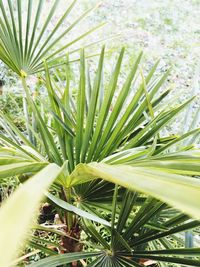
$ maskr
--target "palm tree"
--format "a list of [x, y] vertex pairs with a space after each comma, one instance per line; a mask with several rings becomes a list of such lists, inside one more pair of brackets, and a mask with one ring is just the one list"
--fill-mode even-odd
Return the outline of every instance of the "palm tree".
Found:
[[[108, 83], [103, 82], [105, 51], [103, 46], [100, 56], [97, 69], [93, 80], [88, 69], [83, 48], [80, 55], [80, 72], [75, 93], [71, 80], [70, 72], [71, 66], [67, 57], [64, 84], [63, 89], [54, 78], [46, 63], [44, 63], [45, 75], [43, 82], [47, 91], [47, 95], [45, 105], [41, 99], [32, 100], [25, 78], [23, 80], [28, 102], [29, 118], [26, 135], [15, 126], [9, 116], [1, 113], [1, 125], [4, 130], [0, 135], [1, 148], [0, 169], [0, 178], [5, 179], [11, 176], [17, 176], [21, 182], [27, 180], [2, 207], [0, 213], [0, 226], [3, 233], [0, 239], [0, 250], [4, 252], [0, 260], [1, 266], [9, 266], [19, 248], [19, 241], [27, 238], [27, 230], [30, 226], [38, 231], [52, 232], [60, 236], [60, 243], [54, 245], [60, 249], [55, 250], [45, 245], [49, 243], [33, 232], [28, 235], [30, 246], [45, 252], [49, 256], [29, 266], [57, 266], [68, 264], [67, 266], [107, 266], [111, 267], [132, 266], [171, 266], [175, 264], [179, 266], [199, 266], [199, 248], [184, 248], [183, 232], [199, 227], [200, 212], [199, 207], [200, 194], [199, 196], [200, 183], [198, 177], [200, 173], [200, 153], [191, 146], [179, 145], [176, 149], [176, 144], [199, 133], [199, 128], [179, 136], [171, 135], [162, 137], [162, 129], [169, 123], [186, 107], [191, 103], [192, 99], [180, 104], [175, 104], [169, 96], [170, 88], [158, 93], [168, 76], [169, 70], [160, 77], [155, 77], [158, 61], [145, 76], [140, 67], [142, 53], [139, 54], [123, 83], [118, 83], [124, 52], [124, 47], [120, 52]], [[49, 191], [45, 193], [47, 200], [53, 204], [57, 211], [52, 228], [32, 223], [44, 192], [50, 186]], [[59, 220], [61, 231], [54, 230]]]

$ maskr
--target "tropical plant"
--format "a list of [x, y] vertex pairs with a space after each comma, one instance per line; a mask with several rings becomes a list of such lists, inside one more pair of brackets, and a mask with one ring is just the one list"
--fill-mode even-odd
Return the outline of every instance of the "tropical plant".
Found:
[[[113, 266], [117, 267], [128, 266], [171, 266], [175, 264], [179, 266], [199, 266], [200, 248], [184, 248], [184, 232], [200, 226], [199, 194], [200, 184], [198, 177], [200, 173], [200, 152], [192, 146], [175, 146], [187, 138], [199, 133], [200, 129], [196, 129], [179, 136], [174, 135], [162, 136], [162, 129], [169, 123], [186, 107], [191, 103], [192, 99], [178, 105], [169, 98], [170, 88], [158, 93], [168, 76], [169, 70], [161, 76], [155, 76], [158, 61], [145, 76], [140, 67], [142, 52], [136, 59], [123, 83], [119, 82], [124, 49], [121, 50], [109, 82], [104, 83], [103, 74], [105, 49], [103, 46], [93, 84], [83, 49], [80, 55], [80, 70], [79, 81], [75, 93], [70, 78], [71, 65], [66, 57], [66, 79], [63, 87], [51, 77], [51, 73], [46, 63], [44, 63], [45, 75], [43, 82], [47, 90], [48, 98], [48, 105], [40, 99], [32, 99], [24, 76], [22, 79], [28, 105], [28, 113], [27, 135], [21, 132], [6, 114], [0, 113], [4, 130], [0, 135], [1, 148], [0, 167], [0, 179], [16, 175], [21, 182], [26, 181], [0, 209], [0, 227], [3, 234], [0, 239], [0, 247], [2, 254], [0, 261], [2, 267], [10, 266], [19, 248], [19, 241], [29, 238], [29, 245], [44, 252], [49, 256], [29, 266], [57, 266], [68, 264], [67, 266]], [[57, 214], [51, 228], [43, 225], [33, 225], [33, 218], [42, 194], [51, 183], [50, 191], [45, 193], [47, 199], [56, 207]], [[46, 242], [37, 235], [37, 231], [53, 232], [61, 238], [56, 250], [48, 247]], [[36, 231], [27, 235], [28, 226]], [[60, 230], [55, 230], [57, 222]]]
[[[63, 51], [72, 47], [71, 46], [77, 43], [82, 39], [104, 25], [106, 23], [101, 23], [64, 44], [60, 44], [61, 39], [70, 33], [88, 14], [94, 10], [97, 6], [93, 7], [86, 11], [72, 22], [72, 23], [63, 29], [62, 25], [65, 23], [68, 16], [78, 0], [73, 0], [69, 5], [55, 25], [52, 24], [52, 20], [54, 20], [56, 16], [55, 16], [60, 0], [54, 0], [47, 17], [46, 15], [43, 23], [41, 16], [44, 16], [44, 10], [43, 8], [44, 0], [35, 1], [31, 0], [26, 1], [27, 4], [24, 4], [22, 9], [22, 0], [13, 1], [9, 0], [4, 1], [0, 0], [0, 59], [11, 69], [20, 76], [35, 74], [43, 69], [43, 61], [45, 58], [50, 67], [56, 64], [63, 58]], [[79, 49], [71, 49], [70, 54], [76, 53]], [[88, 43], [85, 47], [89, 47], [95, 43]], [[51, 28], [49, 32], [49, 25]], [[94, 42], [97, 43], [102, 40]]]

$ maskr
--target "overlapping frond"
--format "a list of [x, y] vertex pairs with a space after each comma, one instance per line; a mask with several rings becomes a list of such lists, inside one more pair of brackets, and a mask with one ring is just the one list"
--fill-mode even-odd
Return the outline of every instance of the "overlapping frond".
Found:
[[[162, 267], [165, 262], [190, 266], [199, 266], [199, 259], [200, 253], [198, 248], [184, 249], [184, 238], [182, 233], [200, 226], [199, 200], [199, 193], [200, 185], [198, 177], [200, 173], [200, 155], [198, 150], [187, 146], [183, 146], [177, 150], [176, 144], [199, 134], [199, 128], [179, 136], [171, 135], [164, 137], [161, 134], [162, 129], [176, 117], [179, 112], [189, 105], [192, 99], [176, 104], [165, 100], [171, 90], [159, 91], [167, 78], [169, 71], [160, 76], [154, 77], [158, 63], [154, 65], [147, 75], [143, 74], [140, 68], [142, 53], [138, 55], [123, 82], [118, 83], [125, 49], [121, 50], [108, 83], [104, 84], [105, 47], [101, 51], [97, 68], [93, 80], [88, 73], [87, 63], [83, 49], [80, 55], [80, 71], [76, 88], [72, 85], [68, 55], [66, 62], [66, 76], [59, 85], [51, 73], [46, 61], [44, 65], [46, 75], [43, 83], [47, 90], [47, 105], [43, 105], [41, 99], [32, 100], [24, 78], [23, 82], [26, 90], [29, 112], [34, 115], [34, 120], [30, 120], [29, 130], [25, 133], [20, 132], [7, 115], [0, 113], [0, 120], [3, 131], [0, 135], [0, 144], [5, 147], [0, 149], [0, 177], [5, 178], [10, 175], [19, 175], [29, 172], [29, 177], [52, 162], [60, 166], [60, 173], [54, 184], [59, 193], [64, 190], [72, 203], [67, 203], [68, 199], [60, 200], [57, 195], [45, 194], [56, 206], [74, 214], [86, 235], [88, 240], [92, 240], [92, 248], [94, 252], [80, 252], [61, 255], [53, 255], [30, 266], [54, 266], [84, 259], [87, 266], [112, 266], [116, 267], [129, 266], [142, 266], [147, 262], [159, 263]], [[33, 240], [35, 246], [39, 241]]]

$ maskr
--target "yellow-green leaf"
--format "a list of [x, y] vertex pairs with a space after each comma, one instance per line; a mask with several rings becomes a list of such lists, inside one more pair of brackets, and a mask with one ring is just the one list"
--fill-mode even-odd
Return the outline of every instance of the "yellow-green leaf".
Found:
[[122, 186], [134, 191], [139, 191], [147, 194], [159, 199], [164, 202], [184, 212], [197, 219], [200, 219], [200, 211], [199, 207], [200, 199], [200, 179], [170, 173], [166, 170], [161, 171], [153, 168], [137, 167], [130, 166], [126, 165], [119, 165], [111, 166], [106, 164], [100, 163], [91, 163], [89, 164], [79, 164], [76, 168], [74, 172], [68, 177], [67, 182], [68, 187], [87, 182], [97, 178], [101, 178], [108, 181]]
[[26, 239], [28, 231], [37, 215], [37, 211], [44, 192], [54, 180], [58, 175], [60, 171], [60, 167], [54, 164], [50, 164], [26, 182], [19, 187], [7, 201], [5, 201], [0, 209], [0, 227], [1, 231], [0, 240], [0, 252], [1, 250], [0, 265], [2, 267], [8, 267], [17, 255], [21, 246]]

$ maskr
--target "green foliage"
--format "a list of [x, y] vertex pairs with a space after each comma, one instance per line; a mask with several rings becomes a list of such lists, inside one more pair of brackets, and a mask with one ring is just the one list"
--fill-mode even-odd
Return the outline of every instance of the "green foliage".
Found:
[[[67, 235], [69, 239], [75, 237], [70, 234], [76, 225], [85, 236], [83, 240], [81, 236], [75, 238], [72, 253], [48, 257], [30, 266], [55, 266], [85, 259], [89, 266], [142, 266], [145, 261], [150, 260], [163, 266], [164, 262], [192, 266], [199, 266], [199, 260], [200, 252], [198, 248], [184, 249], [184, 239], [177, 234], [199, 227], [199, 191], [200, 181], [195, 177], [200, 175], [200, 156], [199, 151], [187, 146], [181, 145], [177, 151], [175, 145], [199, 133], [199, 129], [192, 130], [181, 136], [162, 136], [162, 129], [168, 124], [186, 107], [191, 103], [192, 99], [176, 104], [169, 97], [170, 90], [159, 91], [167, 78], [169, 71], [158, 77], [154, 77], [158, 61], [145, 77], [140, 68], [142, 53], [138, 55], [123, 82], [119, 83], [122, 62], [124, 54], [124, 48], [120, 51], [112, 73], [108, 82], [104, 83], [105, 48], [103, 46], [97, 68], [92, 78], [88, 68], [84, 50], [80, 54], [80, 71], [75, 92], [71, 79], [71, 64], [66, 59], [65, 81], [64, 85], [51, 73], [45, 61], [45, 78], [43, 82], [48, 94], [48, 105], [38, 101], [34, 101], [30, 94], [25, 77], [21, 77], [26, 94], [28, 117], [26, 135], [19, 130], [6, 114], [0, 114], [4, 131], [0, 136], [1, 147], [0, 168], [0, 178], [26, 175], [27, 182], [34, 180], [34, 174], [41, 170], [38, 174], [42, 182], [51, 176], [41, 173], [53, 164], [54, 168], [59, 169], [55, 181], [46, 197], [56, 206], [61, 220], [67, 228], [63, 228], [62, 234]], [[75, 250], [82, 242], [84, 250]], [[32, 222], [32, 213], [27, 220], [27, 225]], [[38, 244], [39, 249], [46, 251], [46, 247]], [[42, 190], [38, 182], [39, 189], [38, 198]], [[26, 203], [22, 203], [22, 210]], [[8, 226], [4, 225], [1, 229]]]
[[0, 97], [0, 110], [5, 113], [9, 115], [12, 119], [16, 126], [21, 129], [24, 129], [24, 124], [25, 124], [24, 120], [23, 109], [23, 98], [21, 95], [17, 95], [13, 93], [6, 93]]
[[[1, 14], [0, 25], [0, 59], [11, 69], [20, 76], [33, 74], [43, 69], [43, 60], [46, 59], [50, 66], [55, 65], [63, 57], [62, 52], [70, 47], [103, 25], [103, 24], [96, 26], [76, 37], [74, 39], [63, 45], [59, 44], [62, 38], [71, 32], [94, 8], [90, 8], [77, 18], [62, 31], [62, 25], [72, 10], [77, 1], [78, 0], [73, 0], [57, 22], [49, 34], [46, 34], [49, 28], [48, 28], [55, 16], [59, 1], [55, 0], [52, 5], [43, 23], [41, 25], [41, 17], [43, 8], [44, 0], [36, 1], [28, 0], [25, 9], [28, 11], [24, 15], [24, 7], [21, 0], [17, 0], [13, 1], [9, 0], [5, 2], [2, 0], [0, 2], [0, 10]], [[36, 12], [34, 15], [34, 5], [36, 5]], [[15, 4], [16, 6], [17, 14], [15, 14]], [[77, 51], [77, 50], [70, 52], [73, 53]]]

